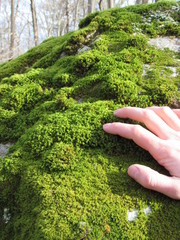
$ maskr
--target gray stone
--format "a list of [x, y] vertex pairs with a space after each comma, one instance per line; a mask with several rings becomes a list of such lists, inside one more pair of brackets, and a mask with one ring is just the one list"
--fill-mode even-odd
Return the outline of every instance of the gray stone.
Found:
[[12, 145], [12, 143], [8, 143], [6, 144], [0, 144], [0, 157], [3, 158], [5, 157], [8, 152], [9, 149]]
[[8, 208], [4, 208], [4, 210], [3, 219], [6, 224], [8, 223], [11, 217], [11, 213], [10, 215], [9, 210]]
[[83, 101], [82, 97], [81, 99], [80, 97], [77, 101], [78, 103], [82, 103]]
[[83, 45], [79, 50], [78, 48], [78, 53], [82, 53], [88, 51], [90, 51], [92, 49], [88, 46]]
[[150, 69], [150, 65], [146, 64], [143, 64], [143, 72], [142, 76], [145, 76], [147, 71]]
[[139, 211], [135, 209], [131, 210], [133, 211], [128, 211], [127, 215], [128, 213], [128, 220], [129, 222], [133, 221], [137, 218], [138, 214]]
[[177, 73], [176, 67], [166, 67], [169, 69], [173, 72], [171, 76], [172, 77], [177, 77], [178, 74]]
[[63, 57], [66, 56], [65, 52], [62, 52], [60, 56], [61, 59]]
[[148, 41], [148, 43], [152, 46], [154, 46], [158, 48], [164, 50], [162, 49], [168, 48], [173, 51], [178, 52], [180, 52], [180, 39], [176, 37], [175, 38], [165, 37], [160, 37], [158, 38], [153, 38]]
[[143, 211], [147, 217], [152, 211], [151, 207], [148, 206], [147, 208], [143, 209]]

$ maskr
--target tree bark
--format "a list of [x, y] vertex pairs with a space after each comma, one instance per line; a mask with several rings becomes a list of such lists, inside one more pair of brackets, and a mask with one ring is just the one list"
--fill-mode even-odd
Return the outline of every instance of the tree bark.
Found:
[[78, 17], [79, 1], [80, 0], [77, 0], [75, 8], [75, 12], [74, 23], [74, 30], [76, 30], [77, 23]]
[[88, 14], [92, 13], [94, 10], [94, 3], [95, 5], [94, 0], [88, 0]]
[[142, 2], [142, 0], [136, 0], [136, 4], [141, 4]]
[[83, 17], [87, 16], [86, 15], [86, 2], [87, 1], [83, 0]]
[[62, 22], [62, 18], [60, 16], [58, 22], [57, 36], [61, 36], [61, 31], [62, 25], [61, 27]]
[[31, 10], [32, 16], [33, 26], [34, 38], [35, 46], [39, 45], [38, 44], [38, 27], [37, 22], [36, 11], [35, 7], [34, 0], [31, 0]]
[[114, 0], [108, 0], [108, 8], [113, 8], [114, 6]]
[[99, 10], [102, 11], [102, 1], [104, 0], [100, 0], [98, 3], [99, 7]]
[[70, 30], [70, 12], [69, 7], [70, 3], [69, 5], [69, 0], [66, 0], [66, 15], [67, 21], [66, 28], [67, 34]]
[[3, 43], [2, 45], [3, 41], [2, 32], [0, 32], [0, 64], [1, 62], [3, 58], [2, 59], [3, 49]]
[[15, 19], [14, 14], [15, 16], [14, 11], [14, 0], [11, 0], [11, 32], [10, 36], [11, 34], [10, 41], [10, 53], [9, 58], [11, 59], [13, 58], [14, 50], [15, 34]]

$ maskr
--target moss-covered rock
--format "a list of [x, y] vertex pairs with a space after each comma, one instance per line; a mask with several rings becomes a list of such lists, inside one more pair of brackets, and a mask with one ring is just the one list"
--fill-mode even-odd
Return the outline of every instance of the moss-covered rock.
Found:
[[[123, 121], [113, 116], [113, 110], [127, 105], [142, 107], [154, 105], [161, 105], [178, 106], [180, 99], [180, 53], [167, 48], [161, 49], [151, 45], [150, 39], [160, 37], [172, 39], [180, 37], [179, 3], [171, 2], [160, 2], [155, 4], [133, 6], [120, 9], [118, 8], [91, 14], [80, 22], [80, 29], [59, 38], [50, 38], [18, 58], [0, 66], [0, 142], [14, 142], [6, 157], [0, 160], [0, 239], [4, 240], [9, 239], [19, 240], [30, 239], [131, 239], [164, 239], [178, 240], [180, 235], [180, 203], [160, 194], [143, 188], [127, 176], [128, 166], [134, 163], [144, 164], [165, 174], [169, 174], [156, 163], [148, 153], [138, 147], [131, 141], [104, 133], [102, 127], [103, 123], [114, 121]], [[130, 213], [135, 213], [135, 221], [130, 218]]]

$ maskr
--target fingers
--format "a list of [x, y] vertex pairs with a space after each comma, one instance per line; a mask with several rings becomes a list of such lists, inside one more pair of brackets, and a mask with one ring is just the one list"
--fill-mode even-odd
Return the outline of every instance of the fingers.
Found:
[[180, 109], [173, 109], [173, 111], [180, 119]]
[[141, 185], [146, 188], [149, 189], [162, 193], [174, 199], [180, 199], [180, 179], [174, 177], [170, 177], [160, 174], [157, 172], [148, 167], [136, 164], [129, 167], [128, 172], [129, 176], [131, 177]]
[[167, 125], [171, 127], [173, 129], [177, 131], [180, 131], [180, 120], [176, 113], [173, 111], [168, 107], [160, 107], [152, 106], [154, 107], [146, 108], [152, 110], [159, 116], [159, 117], [165, 121]]
[[154, 158], [157, 154], [157, 153], [162, 145], [161, 141], [164, 141], [160, 139], [152, 133], [139, 125], [126, 124], [117, 122], [115, 122], [113, 123], [105, 124], [103, 127], [104, 131], [111, 134], [118, 135], [125, 138], [130, 139], [131, 139], [138, 145], [144, 149], [150, 152], [150, 153]]
[[149, 109], [145, 109], [133, 107], [124, 107], [126, 108], [119, 109], [114, 112], [114, 115], [121, 118], [128, 118], [144, 123], [147, 127], [150, 130], [162, 139], [168, 139], [172, 137], [174, 138], [175, 131], [169, 126], [168, 126], [166, 122], [163, 121], [154, 111]]
[[[134, 120], [140, 122], [144, 123], [150, 131], [146, 129], [139, 125], [120, 123], [116, 122], [104, 125], [103, 128], [107, 133], [118, 135], [132, 140], [141, 147], [148, 151], [157, 161], [167, 169], [173, 177], [169, 177], [161, 174], [147, 167], [140, 165], [134, 165], [130, 166], [128, 170], [128, 174], [140, 184], [144, 187], [164, 194], [174, 199], [180, 199], [180, 178], [178, 178], [179, 174], [178, 164], [179, 158], [180, 123], [180, 110], [172, 110], [167, 107], [153, 107], [144, 109], [132, 107], [127, 107], [125, 108], [119, 109], [114, 112], [115, 116], [122, 118], [129, 118]], [[174, 159], [176, 161], [171, 161]], [[156, 135], [152, 134], [155, 133]]]

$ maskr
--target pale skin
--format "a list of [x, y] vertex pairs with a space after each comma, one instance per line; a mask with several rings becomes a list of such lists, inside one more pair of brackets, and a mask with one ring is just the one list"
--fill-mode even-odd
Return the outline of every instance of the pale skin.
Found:
[[104, 131], [111, 134], [118, 135], [127, 139], [131, 139], [138, 145], [149, 152], [157, 162], [169, 171], [170, 176], [163, 175], [152, 169], [146, 166], [141, 165], [137, 164], [131, 165], [128, 169], [128, 175], [144, 187], [161, 193], [173, 199], [180, 200], [180, 109], [175, 109], [173, 110], [168, 107], [150, 107], [145, 109], [133, 107], [126, 107], [116, 110], [114, 113], [115, 116], [121, 118], [127, 118], [146, 124], [147, 129], [137, 124], [130, 124], [122, 123], [118, 122], [108, 123], [103, 126]]

